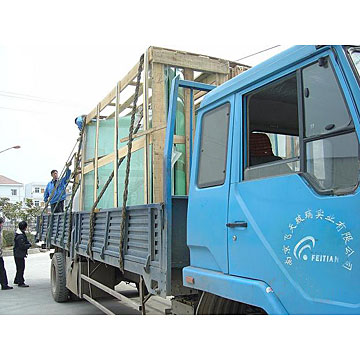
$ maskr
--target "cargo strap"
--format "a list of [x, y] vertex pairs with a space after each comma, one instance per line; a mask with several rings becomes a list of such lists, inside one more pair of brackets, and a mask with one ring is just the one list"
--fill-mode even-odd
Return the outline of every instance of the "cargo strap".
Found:
[[[127, 163], [125, 181], [125, 185], [123, 198], [122, 211], [122, 217], [120, 238], [119, 253], [119, 265], [122, 272], [124, 271], [123, 262], [123, 250], [124, 233], [126, 217], [126, 206], [128, 191], [129, 174], [131, 154], [133, 135], [137, 133], [141, 125], [140, 121], [134, 131], [135, 116], [137, 107], [137, 102], [139, 94], [140, 83], [141, 79], [141, 74], [143, 69], [144, 57], [144, 53], [140, 58], [138, 70], [137, 79], [134, 98], [131, 116], [131, 120], [129, 130], [129, 139], [128, 144]], [[95, 216], [96, 208], [98, 204], [109, 185], [113, 179], [114, 175], [114, 170], [113, 170], [103, 188], [94, 203], [91, 210], [90, 217], [90, 221], [89, 238], [87, 246], [87, 253], [90, 258], [93, 259], [92, 248], [93, 239], [95, 227]], [[122, 163], [126, 157], [123, 157], [118, 160], [116, 171], [118, 171], [119, 167]], [[116, 118], [115, 123], [116, 125], [117, 120]]]

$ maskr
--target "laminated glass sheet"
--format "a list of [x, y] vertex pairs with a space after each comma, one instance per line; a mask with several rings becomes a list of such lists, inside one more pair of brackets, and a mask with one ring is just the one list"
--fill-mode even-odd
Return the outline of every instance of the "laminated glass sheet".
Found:
[[94, 202], [94, 170], [93, 170], [88, 173], [84, 175], [84, 201], [83, 199], [84, 204], [83, 209], [86, 211], [92, 210], [91, 209]]
[[95, 149], [96, 129], [96, 121], [93, 121], [86, 125], [86, 129], [85, 152], [85, 160], [88, 160], [94, 158], [95, 153]]
[[[131, 156], [130, 170], [128, 191], [127, 206], [144, 204], [144, 149], [140, 149], [140, 150], [133, 152]], [[123, 202], [124, 183], [125, 179], [126, 165], [126, 157], [119, 168], [118, 173], [118, 202], [120, 208]], [[118, 127], [119, 129], [119, 139], [123, 138], [128, 136], [129, 132], [129, 128], [131, 117], [127, 116], [119, 119]], [[127, 147], [127, 142], [119, 143], [119, 147]]]
[[[109, 119], [100, 120], [99, 127], [98, 155], [99, 159], [103, 156], [110, 154], [114, 152], [114, 118]], [[114, 207], [114, 186], [112, 181], [109, 185], [104, 193], [101, 198], [97, 207], [105, 209]], [[100, 193], [108, 179], [113, 170], [114, 166], [113, 162], [110, 163], [98, 168], [98, 194]]]

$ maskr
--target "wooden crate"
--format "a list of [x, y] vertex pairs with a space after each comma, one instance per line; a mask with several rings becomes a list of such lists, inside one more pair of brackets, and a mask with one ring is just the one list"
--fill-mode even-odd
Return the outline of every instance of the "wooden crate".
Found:
[[[181, 69], [184, 79], [197, 81], [209, 84], [219, 85], [249, 68], [248, 66], [217, 58], [185, 52], [155, 47], [149, 47], [144, 54], [144, 64], [137, 107], [142, 109], [142, 128], [133, 141], [132, 152], [144, 149], [144, 179], [143, 183], [144, 203], [158, 203], [163, 201], [163, 157], [167, 117], [167, 101], [165, 72], [169, 69]], [[93, 198], [95, 199], [101, 190], [97, 188], [99, 168], [112, 163], [115, 168], [119, 158], [126, 156], [128, 147], [119, 147], [119, 131], [118, 122], [114, 121], [114, 131], [112, 151], [99, 157], [99, 122], [130, 115], [133, 102], [139, 63], [136, 63], [130, 71], [116, 85], [94, 108], [86, 117], [86, 126], [96, 123], [95, 149], [93, 157], [87, 158], [86, 153], [87, 141], [85, 137], [82, 153], [81, 175], [83, 180], [85, 175], [94, 172]], [[190, 138], [195, 136], [190, 133], [189, 119], [190, 115], [190, 96], [185, 90], [184, 99], [185, 136], [174, 135], [174, 144], [185, 144], [186, 162], [186, 188], [188, 191], [189, 175], [189, 160]], [[119, 207], [118, 173], [115, 172], [113, 182], [113, 207]], [[204, 93], [194, 92], [195, 112]], [[84, 182], [82, 180], [80, 194], [80, 209], [83, 209], [84, 197]], [[128, 137], [124, 137], [120, 142], [126, 144]], [[152, 149], [151, 158], [149, 149], [150, 145]], [[150, 111], [152, 112], [150, 121]]]

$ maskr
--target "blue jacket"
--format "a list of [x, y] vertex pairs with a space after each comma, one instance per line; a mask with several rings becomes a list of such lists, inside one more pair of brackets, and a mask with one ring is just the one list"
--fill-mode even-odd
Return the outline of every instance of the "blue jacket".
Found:
[[[58, 200], [61, 201], [66, 199], [66, 191], [65, 187], [68, 180], [71, 174], [71, 170], [69, 169], [68, 169], [65, 175], [62, 179], [58, 180], [59, 182], [58, 186], [53, 197], [51, 199], [49, 204], [53, 204], [57, 202]], [[44, 201], [46, 202], [51, 194], [53, 190], [55, 185], [54, 180], [53, 180], [48, 183], [44, 193]], [[59, 198], [61, 194], [61, 198], [59, 200]]]

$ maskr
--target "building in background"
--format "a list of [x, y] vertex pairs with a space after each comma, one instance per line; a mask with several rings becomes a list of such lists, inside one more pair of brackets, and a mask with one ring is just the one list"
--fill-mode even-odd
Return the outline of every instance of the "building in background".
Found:
[[47, 183], [43, 182], [33, 182], [25, 185], [25, 199], [32, 199], [35, 206], [43, 207], [44, 205], [44, 194]]
[[6, 177], [7, 176], [0, 175], [0, 198], [9, 198], [11, 203], [21, 202], [24, 203], [24, 185], [21, 183]]

